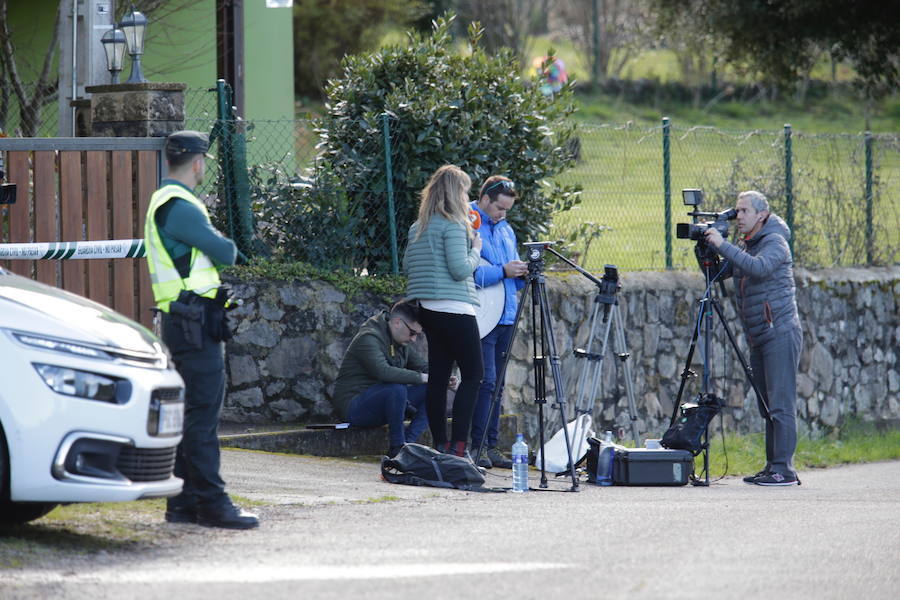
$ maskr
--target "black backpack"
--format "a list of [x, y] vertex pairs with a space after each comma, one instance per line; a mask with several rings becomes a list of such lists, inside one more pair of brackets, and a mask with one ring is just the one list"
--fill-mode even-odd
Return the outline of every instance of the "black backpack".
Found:
[[481, 487], [485, 480], [484, 476], [470, 460], [453, 455], [441, 453], [434, 449], [420, 444], [408, 443], [392, 458], [383, 457], [381, 465], [382, 476], [387, 482], [410, 485], [452, 488], [470, 491], [488, 491]]
[[723, 405], [722, 400], [711, 394], [701, 394], [696, 404], [686, 403], [681, 406], [681, 415], [678, 419], [664, 434], [660, 444], [667, 449], [675, 449], [688, 450], [695, 456], [699, 455], [705, 448], [702, 438], [709, 424], [720, 411]]

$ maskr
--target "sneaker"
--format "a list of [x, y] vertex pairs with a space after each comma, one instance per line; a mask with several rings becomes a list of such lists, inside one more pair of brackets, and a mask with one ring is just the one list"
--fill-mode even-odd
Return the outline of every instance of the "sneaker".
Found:
[[795, 475], [791, 474], [785, 475], [777, 472], [762, 475], [754, 479], [753, 483], [757, 485], [766, 486], [780, 486], [799, 485], [799, 480]]
[[248, 512], [239, 507], [230, 503], [222, 507], [214, 509], [199, 509], [197, 515], [197, 523], [203, 526], [210, 527], [216, 527], [230, 529], [249, 529], [258, 527], [259, 521], [257, 515]]
[[494, 467], [506, 469], [511, 469], [513, 464], [511, 459], [508, 458], [504, 455], [495, 447], [492, 447], [487, 449], [487, 456]]
[[489, 457], [486, 451], [479, 459], [476, 464], [477, 466], [485, 469], [489, 469], [494, 466], [492, 461]]
[[769, 474], [767, 468], [765, 468], [753, 475], [747, 476], [743, 478], [743, 482], [750, 484], [755, 484], [756, 480], [761, 477]]
[[192, 507], [189, 508], [173, 507], [167, 509], [165, 513], [165, 520], [170, 523], [197, 523], [198, 519], [196, 509]]

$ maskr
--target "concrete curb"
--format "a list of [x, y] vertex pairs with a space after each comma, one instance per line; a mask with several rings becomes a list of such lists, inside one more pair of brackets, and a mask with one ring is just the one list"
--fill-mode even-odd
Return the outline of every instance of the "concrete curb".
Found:
[[[389, 443], [387, 426], [370, 428], [326, 429], [310, 429], [303, 427], [274, 431], [219, 434], [220, 447], [331, 457], [366, 455], [383, 455], [388, 448]], [[499, 448], [504, 451], [511, 447], [515, 439], [517, 424], [517, 415], [501, 415], [500, 424]], [[431, 434], [426, 431], [418, 442], [425, 444], [431, 444]]]

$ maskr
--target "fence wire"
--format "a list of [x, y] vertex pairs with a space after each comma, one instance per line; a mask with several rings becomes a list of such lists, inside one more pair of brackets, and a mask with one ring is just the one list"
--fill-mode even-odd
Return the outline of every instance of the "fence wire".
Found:
[[552, 235], [553, 239], [565, 239], [584, 225], [579, 239], [568, 249], [572, 259], [593, 270], [602, 270], [603, 264], [615, 264], [623, 268], [665, 268], [665, 239], [661, 161], [662, 128], [628, 124], [584, 124], [579, 127], [580, 152], [576, 165], [557, 178], [563, 184], [580, 184], [583, 188], [581, 204], [572, 210], [554, 216]]
[[[629, 270], [695, 267], [692, 241], [675, 238], [676, 224], [690, 221], [680, 196], [683, 188], [703, 188], [706, 200], [702, 210], [717, 211], [733, 206], [738, 192], [755, 188], [768, 196], [773, 210], [792, 224], [795, 263], [807, 267], [896, 264], [900, 255], [900, 134], [811, 134], [774, 127], [770, 130], [732, 131], [709, 127], [591, 123], [579, 124], [576, 165], [556, 178], [560, 184], [582, 185], [582, 203], [570, 211], [554, 214], [551, 238], [571, 240], [566, 250], [572, 259], [594, 272], [611, 263]], [[406, 243], [407, 228], [416, 215], [419, 190], [408, 187], [403, 170], [406, 159], [396, 155], [396, 120], [382, 118], [351, 144], [337, 147], [317, 130], [312, 114], [292, 120], [242, 120], [234, 115], [228, 85], [186, 90], [184, 127], [211, 133], [215, 141], [206, 179], [198, 191], [212, 207], [217, 226], [234, 239], [245, 254], [379, 273], [395, 272]], [[0, 129], [10, 136], [22, 130], [18, 107], [13, 96], [0, 107]], [[36, 136], [56, 136], [58, 111], [55, 101], [41, 108]]]
[[[58, 91], [46, 97], [43, 104], [35, 109], [22, 111], [20, 102], [7, 81], [0, 88], [0, 133], [10, 137], [54, 137], [58, 135], [59, 119], [59, 110]], [[28, 99], [34, 98], [36, 83], [24, 83], [23, 88]], [[71, 135], [69, 131], [62, 135]]]

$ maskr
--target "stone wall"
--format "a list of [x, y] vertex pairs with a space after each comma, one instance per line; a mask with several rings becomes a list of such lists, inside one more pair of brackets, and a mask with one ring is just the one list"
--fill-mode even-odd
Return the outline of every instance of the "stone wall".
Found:
[[[616, 316], [622, 323], [628, 359], [616, 358], [615, 329], [610, 333], [600, 375], [592, 386], [592, 371], [572, 350], [587, 347], [596, 297], [596, 287], [579, 274], [547, 274], [547, 288], [562, 382], [570, 407], [594, 408], [596, 429], [629, 429], [629, 413], [623, 366], [630, 365], [641, 437], [660, 437], [672, 413], [704, 283], [699, 272], [624, 273]], [[236, 296], [245, 302], [237, 311], [237, 333], [227, 347], [228, 393], [223, 413], [223, 420], [250, 423], [330, 422], [338, 420], [331, 403], [333, 384], [345, 349], [360, 323], [386, 305], [377, 297], [364, 293], [348, 295], [320, 281], [231, 281]], [[815, 435], [839, 426], [850, 416], [873, 422], [900, 420], [900, 368], [897, 361], [900, 332], [900, 267], [799, 272], [796, 277], [804, 340], [798, 383], [800, 432]], [[755, 397], [719, 320], [714, 318], [709, 361], [710, 389], [726, 401], [725, 429], [745, 432], [762, 430]], [[530, 309], [524, 312], [508, 369], [504, 410], [518, 415], [527, 435], [533, 440], [537, 431], [537, 411], [534, 403]], [[735, 312], [729, 283], [727, 296], [720, 297], [720, 304], [743, 355], [749, 355]], [[594, 331], [592, 353], [602, 348], [603, 324], [599, 318]], [[702, 374], [703, 343], [698, 344], [691, 369]], [[700, 377], [689, 380], [683, 401], [697, 396]], [[558, 430], [558, 414], [548, 402], [545, 414], [554, 420], [548, 431]], [[554, 386], [548, 365], [548, 399], [553, 400]]]

